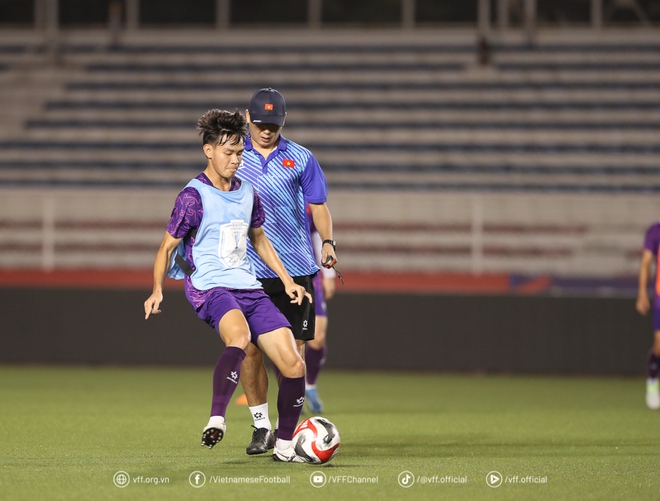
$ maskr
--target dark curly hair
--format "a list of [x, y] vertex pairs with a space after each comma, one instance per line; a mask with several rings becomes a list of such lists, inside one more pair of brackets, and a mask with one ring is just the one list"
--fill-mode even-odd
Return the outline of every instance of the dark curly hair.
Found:
[[214, 147], [218, 145], [224, 144], [228, 141], [232, 144], [236, 144], [241, 140], [245, 139], [248, 133], [248, 129], [247, 122], [244, 116], [238, 109], [233, 113], [225, 110], [211, 109], [204, 114], [197, 122], [197, 128], [203, 140], [203, 144], [210, 144]]

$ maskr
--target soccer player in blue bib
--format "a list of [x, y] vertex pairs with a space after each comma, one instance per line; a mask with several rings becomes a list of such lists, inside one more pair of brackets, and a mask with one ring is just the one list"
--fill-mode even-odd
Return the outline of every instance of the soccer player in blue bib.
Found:
[[286, 270], [262, 229], [266, 217], [262, 205], [251, 184], [235, 177], [243, 155], [247, 124], [242, 114], [210, 109], [198, 122], [198, 128], [203, 137], [203, 151], [207, 158], [207, 167], [180, 192], [154, 263], [154, 283], [152, 295], [144, 302], [145, 318], [158, 313], [163, 297], [163, 283], [166, 275], [185, 279], [185, 293], [198, 316], [218, 332], [226, 346], [215, 367], [213, 378], [213, 394], [210, 418], [202, 434], [202, 445], [211, 448], [222, 439], [226, 430], [225, 413], [240, 378], [241, 364], [250, 345], [266, 353], [283, 375], [278, 395], [279, 435], [273, 456], [276, 461], [303, 462], [295, 453], [291, 442], [305, 399], [304, 363], [297, 349], [289, 323], [264, 292], [255, 275], [253, 265], [247, 253], [248, 238], [254, 252], [282, 282], [289, 302], [299, 308], [303, 300], [309, 301], [311, 297], [301, 285], [296, 284]]
[[[254, 93], [246, 111], [250, 134], [246, 140], [242, 166], [236, 176], [253, 185], [266, 211], [266, 219], [262, 227], [293, 280], [313, 295], [313, 278], [319, 270], [314, 258], [306, 212], [306, 201], [309, 205], [312, 218], [322, 241], [322, 262], [326, 267], [336, 264], [336, 246], [332, 234], [332, 220], [327, 204], [327, 182], [318, 162], [311, 151], [280, 135], [286, 119], [286, 105], [283, 95], [271, 88], [263, 88]], [[268, 414], [267, 392], [268, 380], [261, 352], [250, 347], [242, 367], [241, 380], [254, 422], [253, 439], [245, 451], [249, 454], [262, 454], [274, 445], [274, 436]], [[313, 305], [305, 299], [301, 308], [290, 304], [280, 279], [258, 255], [254, 247], [248, 246], [248, 254], [254, 263], [256, 275], [270, 298], [289, 321], [300, 353], [304, 357], [304, 342], [314, 338], [315, 326], [315, 313]]]

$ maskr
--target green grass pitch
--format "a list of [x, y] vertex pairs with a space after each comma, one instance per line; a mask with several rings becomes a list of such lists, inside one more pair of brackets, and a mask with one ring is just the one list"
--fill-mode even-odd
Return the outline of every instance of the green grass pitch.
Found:
[[[343, 445], [329, 465], [279, 464], [265, 456], [249, 457], [243, 452], [251, 436], [251, 420], [246, 408], [230, 404], [226, 438], [211, 451], [198, 445], [209, 411], [212, 368], [73, 368], [0, 366], [0, 500], [160, 500], [306, 499], [349, 500], [354, 499], [533, 500], [660, 500], [660, 413], [645, 408], [643, 379], [535, 377], [343, 372], [325, 371], [318, 384], [327, 409], [324, 415], [338, 426]], [[416, 483], [404, 489], [397, 480], [404, 470], [413, 473]], [[204, 473], [207, 483], [196, 489], [188, 480], [194, 471]], [[497, 488], [485, 483], [490, 471], [500, 472], [504, 482]], [[119, 470], [127, 473], [131, 481], [121, 489], [112, 480]], [[327, 478], [322, 488], [311, 485], [319, 471]], [[271, 387], [271, 419], [275, 417], [275, 389]]]

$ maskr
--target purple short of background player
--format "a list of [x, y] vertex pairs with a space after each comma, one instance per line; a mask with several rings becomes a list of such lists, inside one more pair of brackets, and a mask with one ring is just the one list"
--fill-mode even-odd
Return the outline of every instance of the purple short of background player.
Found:
[[[660, 247], [660, 223], [655, 223], [649, 227], [645, 236], [644, 244], [643, 248], [653, 254], [657, 263], [658, 257], [658, 250]], [[660, 297], [658, 294], [658, 285], [660, 282], [660, 273], [656, 273], [656, 277], [654, 281], [654, 296], [652, 304], [653, 308], [654, 324], [654, 330], [660, 330], [660, 310]]]
[[321, 273], [322, 272], [318, 272], [313, 279], [313, 284], [315, 296], [315, 312], [316, 316], [327, 316], [327, 306], [326, 304], [323, 286], [323, 277]]
[[657, 302], [657, 298], [655, 298], [653, 304], [652, 312], [653, 320], [653, 327], [654, 331], [660, 331], [660, 306], [658, 306]]

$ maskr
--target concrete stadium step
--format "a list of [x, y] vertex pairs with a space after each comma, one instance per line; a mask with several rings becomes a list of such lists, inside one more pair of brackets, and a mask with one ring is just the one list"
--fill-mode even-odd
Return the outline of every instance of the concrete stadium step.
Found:
[[[373, 144], [387, 143], [395, 139], [397, 143], [404, 142], [424, 148], [433, 145], [441, 146], [450, 143], [456, 143], [467, 148], [471, 145], [489, 144], [498, 145], [520, 145], [522, 149], [537, 145], [560, 145], [559, 147], [585, 144], [587, 149], [601, 145], [641, 146], [659, 143], [658, 132], [659, 124], [652, 128], [608, 129], [589, 129], [563, 128], [530, 130], [522, 126], [515, 130], [504, 127], [493, 129], [483, 128], [477, 131], [472, 128], [440, 128], [433, 126], [418, 128], [401, 128], [389, 127], [386, 132], [375, 127], [336, 127], [328, 128], [319, 123], [317, 127], [287, 127], [284, 135], [302, 144], [321, 144], [336, 145], [340, 143], [352, 147], [364, 144], [366, 149], [373, 149]], [[26, 140], [46, 143], [61, 142], [73, 145], [76, 141], [78, 149], [89, 143], [108, 143], [110, 148], [113, 143], [170, 142], [200, 145], [198, 134], [190, 123], [184, 128], [175, 128], [154, 126], [141, 128], [138, 136], [134, 127], [98, 127], [32, 128], [24, 136]]]
[[[336, 124], [365, 123], [375, 127], [395, 126], [399, 123], [419, 123], [417, 127], [432, 126], [442, 126], [453, 123], [474, 124], [475, 128], [480, 124], [503, 124], [518, 123], [528, 126], [542, 127], [549, 123], [555, 123], [568, 127], [576, 123], [591, 124], [595, 126], [620, 123], [622, 128], [635, 123], [643, 124], [660, 122], [660, 110], [586, 110], [564, 109], [516, 110], [443, 110], [441, 114], [436, 110], [415, 109], [413, 113], [395, 113], [387, 109], [370, 109], [367, 117], [362, 110], [342, 109], [336, 110], [328, 109], [319, 114], [316, 110], [302, 109], [288, 111], [285, 132], [304, 123], [326, 125], [333, 128]], [[150, 109], [148, 113], [138, 109], [93, 109], [77, 108], [40, 110], [39, 114], [25, 120], [26, 127], [34, 127], [42, 120], [82, 120], [102, 124], [106, 121], [113, 121], [137, 123], [157, 122], [168, 128], [168, 123], [174, 121], [194, 127], [203, 110]]]
[[[405, 49], [391, 49], [387, 47], [375, 47], [373, 51], [342, 49], [331, 51], [318, 51], [311, 49], [306, 51], [282, 49], [275, 46], [247, 52], [233, 51], [225, 47], [219, 47], [212, 53], [150, 53], [146, 54], [132, 53], [108, 52], [104, 54], [103, 62], [99, 62], [97, 54], [68, 56], [68, 61], [77, 64], [84, 64], [89, 71], [105, 71], [115, 69], [126, 71], [142, 71], [149, 72], [161, 67], [171, 68], [192, 67], [200, 71], [207, 67], [214, 67], [242, 69], [269, 67], [294, 69], [300, 67], [350, 66], [368, 67], [386, 64], [401, 65], [405, 67], [419, 65], [432, 67], [436, 65], [450, 69], [463, 66], [467, 63], [474, 61], [474, 52], [459, 54], [440, 51], [426, 51], [413, 47]], [[641, 62], [649, 61], [653, 54], [632, 58]], [[626, 60], [623, 54], [620, 60]]]
[[[587, 131], [591, 133], [602, 131], [652, 131], [660, 129], [660, 121], [603, 122], [599, 121], [561, 122], [557, 121], [547, 122], [532, 121], [526, 122], [520, 121], [512, 122], [491, 120], [487, 121], [460, 122], [424, 121], [407, 122], [403, 121], [380, 123], [370, 121], [316, 122], [294, 122], [294, 125], [287, 125], [285, 134], [300, 137], [299, 133], [317, 131], [330, 131], [334, 129], [351, 130], [358, 133], [368, 128], [386, 130], [390, 133], [420, 129], [431, 128], [443, 131], [469, 131], [473, 133], [481, 133], [487, 131], [505, 131], [509, 134], [516, 134], [520, 131]], [[51, 135], [56, 131], [65, 131], [69, 134], [101, 133], [111, 138], [114, 130], [146, 130], [157, 129], [161, 133], [168, 134], [164, 131], [178, 131], [180, 137], [180, 133], [190, 133], [193, 129], [195, 121], [191, 119], [185, 120], [149, 120], [105, 119], [105, 115], [99, 119], [74, 119], [67, 117], [60, 119], [29, 119], [25, 122], [26, 138], [35, 138], [34, 131], [49, 130]], [[52, 139], [60, 136], [48, 135]]]
[[[419, 30], [415, 32], [404, 32], [390, 29], [382, 30], [329, 29], [311, 34], [302, 30], [292, 30], [280, 33], [275, 40], [262, 30], [246, 29], [229, 34], [205, 29], [186, 30], [178, 28], [170, 30], [146, 30], [125, 35], [119, 45], [112, 47], [107, 46], [107, 30], [70, 32], [61, 42], [61, 50], [68, 54], [83, 54], [96, 52], [100, 50], [123, 54], [192, 54], [196, 53], [217, 54], [219, 48], [229, 48], [240, 53], [261, 52], [275, 49], [290, 52], [333, 52], [339, 50], [368, 53], [379, 52], [384, 48], [394, 51], [418, 50], [424, 52], [468, 53], [475, 50], [476, 42], [473, 29]], [[660, 49], [657, 30], [651, 29], [610, 31], [604, 34], [582, 29], [571, 30], [551, 30], [539, 32], [535, 44], [521, 43], [525, 38], [524, 34], [515, 37], [516, 30], [504, 37], [497, 32], [491, 42], [492, 49], [500, 52], [516, 54], [562, 54], [574, 51], [593, 53], [629, 52], [634, 53], [657, 53]], [[6, 30], [0, 39], [0, 54], [23, 54], [31, 52], [44, 53], [49, 49], [41, 37], [29, 32]]]
[[[437, 75], [435, 81], [427, 78], [423, 81], [412, 81], [408, 78], [395, 81], [376, 81], [372, 78], [349, 82], [342, 78], [332, 81], [316, 79], [304, 82], [297, 78], [293, 78], [279, 82], [270, 82], [272, 87], [287, 93], [305, 91], [334, 91], [338, 92], [359, 91], [427, 91], [450, 92], [487, 91], [491, 92], [526, 91], [645, 91], [657, 91], [660, 86], [660, 73], [655, 80], [615, 81], [601, 81], [593, 80], [517, 82], [491, 81], [466, 81], [465, 77], [450, 83], [445, 76]], [[142, 78], [113, 74], [111, 79], [105, 77], [75, 81], [66, 84], [66, 90], [76, 94], [87, 91], [97, 91], [132, 92], [145, 90], [164, 92], [203, 91], [234, 91], [245, 92], [246, 84], [244, 80], [232, 81], [219, 81], [214, 78], [195, 78], [187, 76], [177, 79], [170, 76], [166, 79], [160, 78]]]
[[[589, 155], [577, 156], [568, 160], [560, 156], [545, 156], [540, 158], [536, 155], [524, 154], [514, 156], [506, 155], [474, 154], [470, 155], [456, 155], [450, 158], [429, 155], [416, 157], [414, 162], [406, 161], [402, 158], [394, 158], [387, 161], [380, 156], [357, 157], [349, 159], [338, 157], [336, 162], [321, 161], [325, 172], [384, 173], [403, 171], [413, 174], [420, 173], [498, 173], [504, 175], [566, 174], [573, 175], [627, 175], [632, 174], [653, 175], [660, 171], [660, 165], [657, 158], [650, 156], [634, 158], [617, 158], [610, 155]], [[63, 155], [41, 156], [33, 155], [17, 156], [16, 159], [4, 158], [0, 163], [1, 169], [28, 170], [32, 167], [46, 170], [91, 169], [110, 172], [116, 170], [171, 170], [196, 171], [201, 170], [204, 165], [203, 159], [194, 159], [190, 154], [177, 160], [172, 154], [151, 155], [141, 159], [137, 155], [104, 159], [100, 155], [85, 157], [80, 154], [77, 159]]]
[[[398, 89], [394, 90], [374, 89], [337, 90], [330, 95], [327, 89], [292, 90], [286, 92], [288, 105], [293, 109], [302, 107], [323, 109], [334, 105], [363, 107], [376, 105], [382, 107], [401, 107], [409, 104], [416, 107], [452, 105], [468, 107], [471, 102], [476, 106], [497, 106], [506, 107], [527, 104], [540, 106], [557, 104], [566, 106], [574, 103], [578, 106], [606, 106], [627, 101], [632, 103], [660, 101], [660, 87], [639, 89], [546, 89], [541, 91], [533, 89], [503, 89], [486, 93], [480, 88], [458, 88], [447, 90], [430, 86], [422, 89]], [[184, 103], [217, 102], [247, 105], [251, 96], [244, 88], [223, 90], [205, 89], [176, 91], [162, 88], [125, 90], [117, 89], [81, 90], [71, 93], [71, 98], [47, 103], [47, 107], [79, 107], [80, 102], [93, 104], [99, 107], [126, 106], [120, 103], [135, 103], [139, 106], [148, 106], [153, 102], [170, 104], [180, 102]]]
[[[447, 101], [431, 102], [416, 100], [414, 95], [405, 101], [383, 102], [377, 99], [367, 101], [357, 100], [337, 100], [333, 102], [309, 102], [293, 101], [288, 107], [291, 111], [310, 110], [319, 112], [331, 109], [337, 110], [368, 111], [383, 109], [393, 112], [425, 110], [446, 111], [450, 110], [503, 111], [523, 110], [527, 112], [553, 110], [559, 111], [578, 110], [594, 111], [601, 110], [623, 111], [628, 110], [660, 110], [660, 102], [653, 98], [627, 99], [619, 95], [617, 99], [614, 95], [611, 100], [601, 100], [597, 95], [588, 100], [574, 100], [558, 99], [542, 101], [528, 98], [517, 102], [500, 100], [484, 99], [478, 100], [466, 98], [451, 102]], [[224, 97], [209, 96], [207, 100], [177, 99], [173, 95], [158, 99], [131, 100], [74, 99], [49, 100], [45, 105], [45, 110], [63, 109], [67, 110], [80, 109], [108, 110], [143, 110], [148, 111], [165, 109], [181, 111], [194, 110], [206, 110], [212, 108], [235, 109], [238, 101], [225, 101]], [[245, 105], [249, 102], [248, 98], [238, 103]]]
[[[528, 168], [532, 172], [541, 172], [547, 169], [556, 169], [560, 172], [563, 167], [568, 173], [573, 169], [601, 169], [605, 175], [610, 168], [617, 172], [627, 167], [631, 172], [650, 173], [660, 164], [660, 155], [631, 155], [627, 153], [554, 153], [550, 155], [542, 153], [524, 152], [519, 153], [474, 151], [438, 152], [374, 151], [367, 154], [348, 154], [342, 150], [334, 151], [319, 150], [315, 153], [322, 166], [331, 170], [337, 165], [339, 170], [353, 168], [374, 172], [402, 169], [412, 172], [434, 171], [471, 170], [475, 172], [488, 168], [504, 173]], [[28, 168], [32, 165], [56, 165], [61, 169], [66, 169], [66, 165], [84, 164], [90, 167], [121, 168], [143, 164], [157, 167], [161, 165], [196, 165], [195, 161], [204, 163], [199, 145], [193, 146], [188, 150], [146, 150], [118, 151], [114, 149], [10, 149], [2, 149], [2, 168]]]
[[[660, 171], [643, 174], [619, 172], [615, 174], [605, 174], [598, 172], [578, 174], [564, 173], [530, 173], [468, 172], [418, 172], [412, 175], [404, 170], [395, 172], [382, 172], [376, 177], [372, 173], [336, 171], [329, 170], [326, 177], [331, 184], [370, 186], [387, 185], [416, 185], [420, 187], [445, 184], [458, 186], [463, 184], [484, 185], [518, 185], [522, 188], [531, 187], [575, 185], [576, 190], [586, 187], [596, 186], [609, 183], [624, 192], [629, 187], [646, 186], [657, 191], [660, 181]], [[143, 169], [139, 170], [117, 169], [109, 171], [82, 168], [56, 169], [42, 169], [36, 166], [28, 171], [5, 169], [0, 170], [0, 180], [5, 183], [10, 182], [20, 182], [33, 183], [41, 180], [74, 182], [130, 182], [171, 183], [186, 182], [205, 167], [201, 162], [198, 169]]]
[[[522, 142], [510, 140], [509, 136], [503, 135], [507, 142], [491, 142], [469, 141], [458, 143], [452, 141], [440, 142], [435, 141], [415, 143], [408, 141], [391, 140], [383, 141], [378, 135], [371, 141], [359, 141], [355, 143], [341, 142], [308, 142], [307, 147], [312, 151], [342, 151], [346, 154], [357, 152], [367, 154], [374, 152], [392, 151], [422, 153], [452, 153], [475, 152], [487, 153], [580, 154], [590, 153], [599, 154], [619, 154], [652, 155], [660, 154], [660, 143], [639, 141], [634, 143], [620, 142], [613, 144], [606, 141], [602, 143], [594, 141], [589, 143], [578, 141], [574, 143], [566, 142], [543, 142], [541, 134], [537, 141]], [[0, 150], [6, 151], [27, 149], [44, 150], [88, 150], [93, 151], [114, 150], [153, 151], [196, 151], [201, 147], [196, 140], [185, 141], [60, 141], [0, 141]]]
[[537, 61], [533, 62], [499, 62], [494, 65], [499, 71], [564, 71], [597, 72], [630, 71], [654, 71], [656, 72], [660, 70], [660, 61], [645, 61], [621, 61], [617, 62], [605, 61], [592, 62], [588, 61], [564, 62], [541, 62]]
[[[358, 58], [352, 60], [333, 62], [315, 60], [306, 62], [292, 62], [268, 63], [269, 72], [326, 71], [358, 71], [362, 72], [379, 71], [459, 71], [465, 68], [465, 63], [448, 61], [418, 61], [407, 59], [400, 61], [383, 59], [375, 61], [366, 61]], [[194, 63], [186, 61], [179, 63], [171, 63], [167, 62], [159, 63], [92, 63], [85, 66], [87, 72], [113, 72], [120, 71], [124, 72], [161, 73], [186, 72], [192, 73], [223, 72], [263, 71], [265, 62], [226, 62], [221, 60], [217, 62]], [[640, 66], [642, 70], [647, 66]]]
[[[476, 45], [472, 39], [471, 43], [454, 44], [447, 42], [402, 44], [392, 40], [361, 44], [348, 43], [340, 39], [331, 44], [307, 43], [303, 46], [284, 44], [277, 40], [267, 45], [263, 45], [230, 39], [228, 43], [200, 45], [173, 44], [143, 45], [130, 43], [112, 47], [103, 44], [91, 45], [63, 43], [60, 47], [62, 57], [69, 61], [74, 60], [82, 61], [89, 60], [101, 54], [109, 61], [175, 60], [185, 58], [193, 60], [211, 57], [238, 58], [257, 61], [270, 56], [278, 60], [291, 60], [320, 56], [324, 58], [348, 58], [357, 56], [366, 59], [383, 57], [384, 53], [404, 56], [408, 54], [433, 58], [448, 58], [473, 57], [476, 52]], [[562, 61], [588, 60], [609, 62], [625, 60], [652, 60], [660, 51], [660, 43], [625, 43], [621, 44], [593, 43], [538, 44], [534, 45], [492, 43], [491, 48], [495, 57], [517, 62]], [[0, 58], [13, 58], [48, 54], [48, 48], [40, 43], [19, 45], [0, 45]]]
[[319, 88], [334, 88], [346, 86], [383, 87], [402, 85], [419, 86], [437, 84], [439, 89], [456, 87], [464, 84], [468, 88], [480, 86], [485, 89], [504, 87], [513, 89], [530, 87], [539, 88], [570, 86], [582, 86], [587, 89], [591, 84], [596, 88], [628, 84], [633, 87], [649, 85], [660, 81], [660, 73], [652, 71], [633, 71], [609, 72], [603, 80], [603, 74], [583, 73], [578, 71], [564, 72], [499, 72], [489, 67], [471, 67], [465, 72], [411, 72], [401, 73], [385, 71], [379, 73], [369, 72], [364, 73], [358, 72], [274, 72], [265, 67], [255, 72], [203, 73], [137, 74], [133, 72], [92, 73], [79, 69], [83, 76], [78, 78], [73, 75], [70, 81], [71, 90], [87, 84], [100, 86], [104, 84], [113, 85], [192, 85], [197, 84], [227, 88], [255, 87], [254, 81], [269, 80], [273, 87], [282, 86], [295, 90], [313, 85]]
[[[370, 174], [345, 173], [329, 171], [326, 175], [329, 186], [333, 189], [389, 190], [396, 189], [455, 191], [561, 192], [628, 193], [660, 193], [660, 173], [644, 175], [636, 174], [604, 175], [598, 172], [592, 175], [548, 174], [535, 174], [531, 175], [488, 173], [420, 173], [413, 175], [407, 172]], [[120, 187], [133, 188], [146, 187], [155, 188], [162, 187], [181, 188], [205, 166], [201, 164], [196, 171], [146, 169], [138, 171], [124, 170], [103, 171], [86, 169], [44, 170], [34, 167], [27, 172], [0, 168], [0, 186], [54, 186], [73, 187], [78, 186], [115, 188]]]

